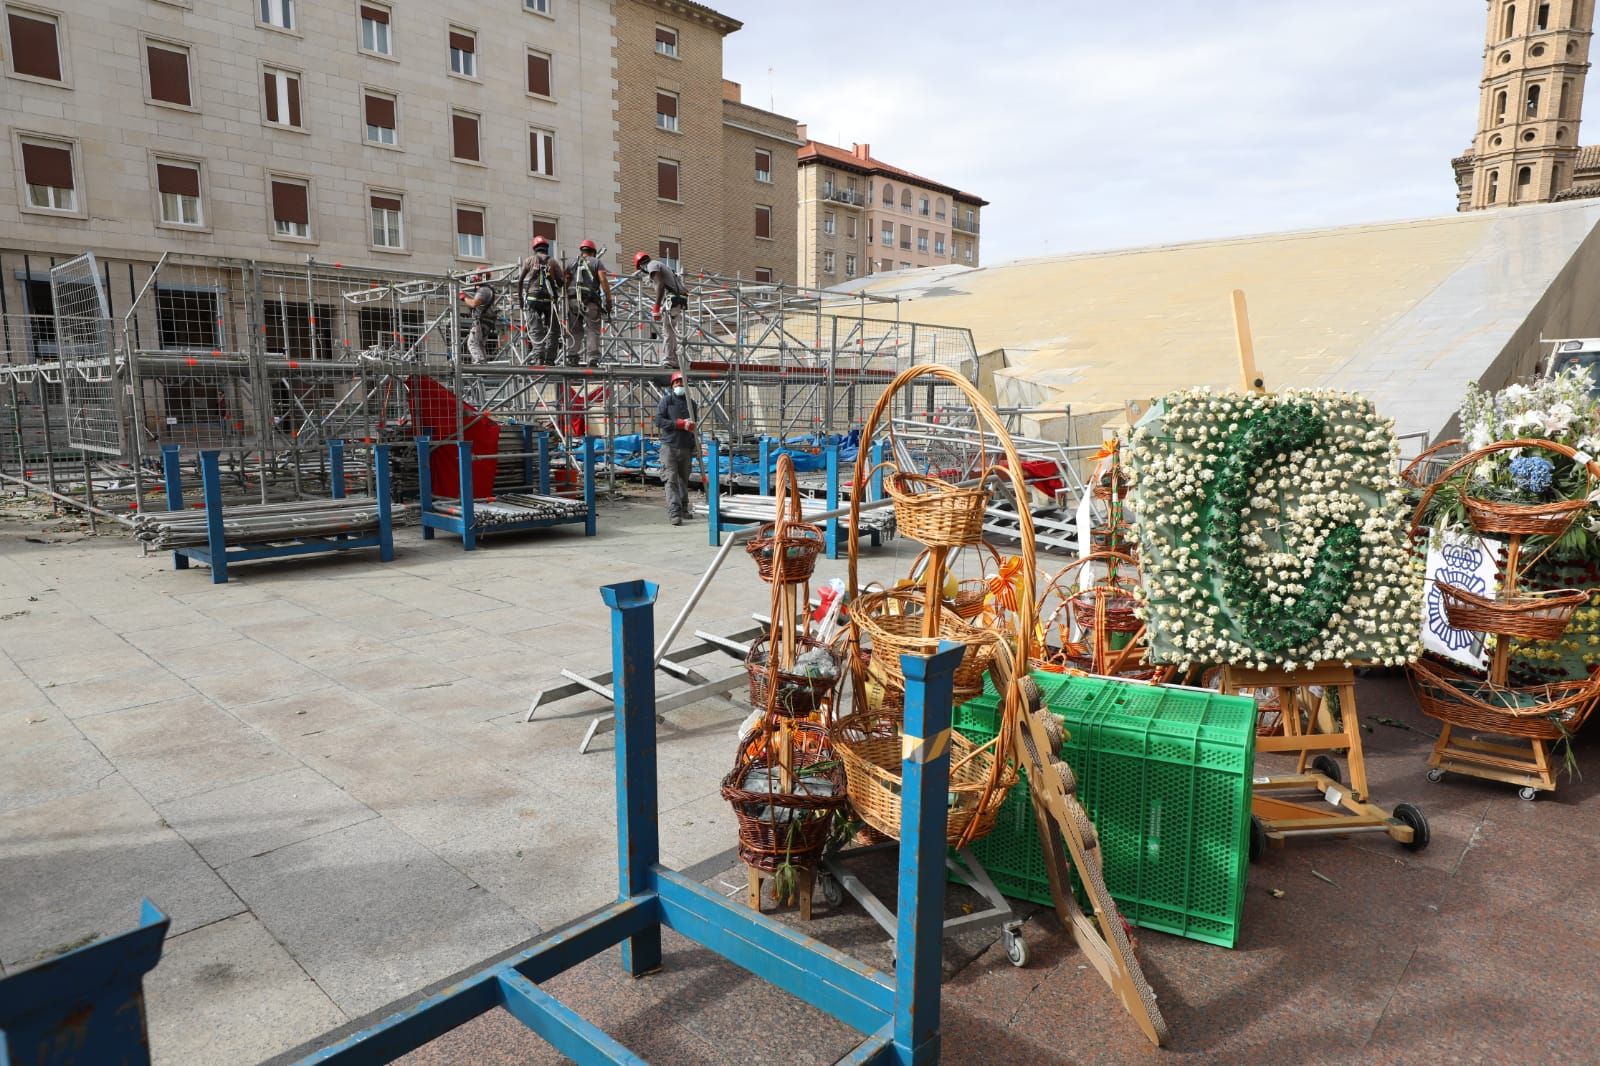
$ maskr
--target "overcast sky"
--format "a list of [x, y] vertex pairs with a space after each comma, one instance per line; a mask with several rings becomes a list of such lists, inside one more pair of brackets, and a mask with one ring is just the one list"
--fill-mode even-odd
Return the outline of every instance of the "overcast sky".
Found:
[[877, 158], [984, 196], [983, 257], [986, 262], [1037, 255], [1449, 213], [1455, 209], [1449, 160], [1470, 144], [1474, 130], [1487, 5], [1478, 0], [1153, 0], [898, 4], [815, 0], [794, 4], [752, 0], [711, 0], [712, 5], [746, 24], [725, 42], [725, 76], [743, 83], [745, 100], [807, 122], [812, 137], [834, 143], [870, 142]]

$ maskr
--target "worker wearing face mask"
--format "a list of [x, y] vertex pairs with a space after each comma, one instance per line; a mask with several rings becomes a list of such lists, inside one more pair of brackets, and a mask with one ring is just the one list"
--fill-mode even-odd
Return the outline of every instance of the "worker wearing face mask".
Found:
[[670, 378], [670, 388], [661, 396], [656, 413], [657, 426], [660, 436], [660, 455], [663, 472], [669, 521], [675, 526], [695, 517], [688, 495], [688, 484], [693, 460], [697, 451], [696, 426], [693, 407], [686, 393], [683, 372], [673, 372]]

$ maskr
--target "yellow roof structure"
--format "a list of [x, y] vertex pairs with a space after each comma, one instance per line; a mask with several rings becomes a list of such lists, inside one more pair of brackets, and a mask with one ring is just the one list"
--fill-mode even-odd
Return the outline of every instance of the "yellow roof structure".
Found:
[[1075, 431], [1092, 434], [1129, 400], [1145, 401], [1184, 386], [1237, 387], [1240, 378], [1229, 296], [1235, 287], [1246, 292], [1258, 366], [1269, 388], [1330, 387], [1362, 392], [1397, 422], [1397, 431], [1436, 434], [1447, 426], [1468, 380], [1493, 385], [1533, 371], [1541, 332], [1548, 337], [1600, 335], [1600, 206], [1591, 201], [1011, 262], [977, 269], [943, 268], [876, 275], [841, 288], [902, 297], [901, 318], [970, 327], [980, 353], [1004, 349], [1004, 366], [994, 370], [994, 391], [999, 404], [1025, 407], [1070, 405]]

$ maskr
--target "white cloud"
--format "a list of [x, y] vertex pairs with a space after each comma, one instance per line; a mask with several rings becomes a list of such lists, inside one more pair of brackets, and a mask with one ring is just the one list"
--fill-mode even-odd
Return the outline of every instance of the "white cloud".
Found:
[[1250, 0], [1156, 0], [1109, 9], [1080, 0], [987, 5], [936, 2], [912, 8], [817, 0], [803, 5], [724, 3], [720, 7], [747, 24], [725, 43], [725, 75], [745, 82], [747, 100], [796, 116], [819, 140], [871, 142], [876, 156], [992, 200], [984, 218], [984, 256], [989, 259], [1450, 212], [1455, 204], [1449, 161], [1472, 139], [1482, 58], [1483, 6], [1454, 0], [1351, 0], [1265, 4]]

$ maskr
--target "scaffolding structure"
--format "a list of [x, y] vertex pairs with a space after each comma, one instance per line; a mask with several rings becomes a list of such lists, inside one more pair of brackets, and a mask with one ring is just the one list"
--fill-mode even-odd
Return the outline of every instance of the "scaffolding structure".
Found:
[[[123, 315], [109, 314], [92, 254], [52, 267], [53, 316], [5, 315], [0, 362], [0, 474], [61, 502], [89, 502], [97, 514], [159, 505], [161, 449], [176, 443], [187, 460], [203, 449], [219, 452], [221, 476], [233, 497], [267, 502], [327, 493], [327, 442], [402, 443], [424, 434], [436, 441], [472, 440], [478, 456], [492, 454], [478, 430], [513, 422], [551, 434], [559, 459], [575, 466], [583, 437], [597, 437], [598, 467], [613, 491], [618, 478], [648, 474], [642, 441], [656, 436], [654, 413], [668, 382], [651, 285], [641, 274], [614, 278], [598, 366], [581, 366], [571, 306], [556, 308], [562, 331], [558, 365], [544, 365], [541, 331], [551, 321], [517, 293], [519, 264], [424, 276], [319, 262], [275, 263], [168, 252], [149, 271]], [[898, 300], [700, 274], [687, 276], [680, 358], [704, 434], [751, 455], [762, 438], [823, 443], [854, 430], [896, 373], [914, 363], [939, 362], [975, 378], [977, 361], [970, 330], [901, 320]], [[481, 364], [466, 356], [471, 313], [461, 298], [487, 280], [497, 291]], [[953, 404], [935, 389], [904, 401], [903, 417], [924, 418]], [[403, 448], [395, 450], [397, 492], [416, 484]]]

